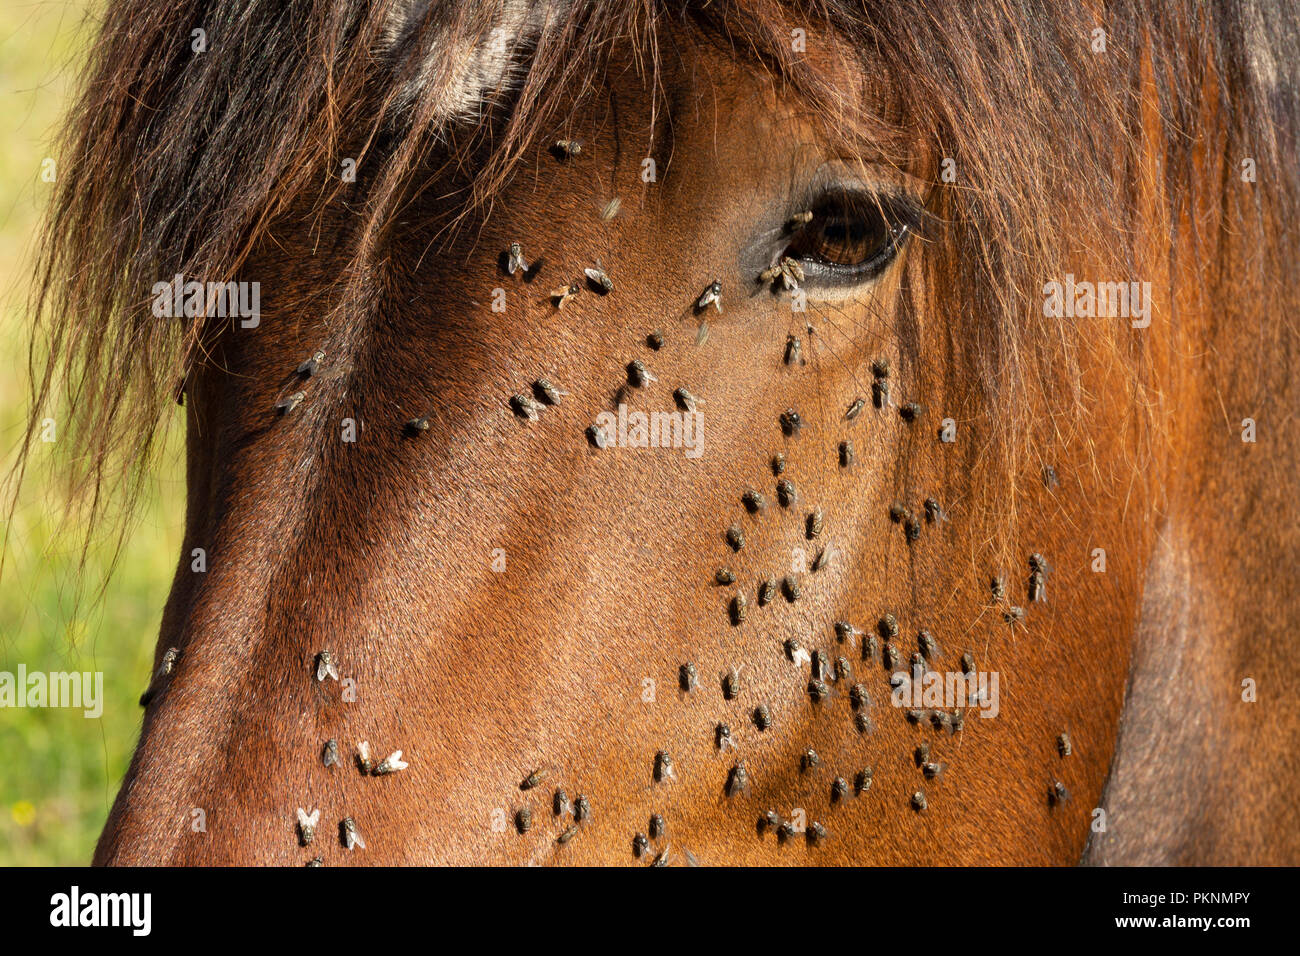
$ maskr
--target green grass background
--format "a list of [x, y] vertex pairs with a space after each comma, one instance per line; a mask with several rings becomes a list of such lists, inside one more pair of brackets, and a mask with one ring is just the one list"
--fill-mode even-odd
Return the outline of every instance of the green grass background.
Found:
[[[150, 482], [105, 594], [96, 596], [110, 569], [104, 547], [94, 551], [80, 574], [76, 511], [62, 493], [50, 464], [68, 448], [38, 444], [11, 524], [0, 517], [5, 554], [0, 586], [0, 671], [16, 672], [21, 662], [29, 671], [103, 671], [105, 711], [100, 719], [86, 719], [80, 710], [0, 708], [0, 866], [86, 864], [136, 743], [141, 717], [137, 699], [148, 682], [161, 612], [179, 553], [184, 504], [183, 473], [176, 427], [171, 444]], [[52, 185], [41, 181], [40, 170], [76, 83], [80, 61], [94, 38], [94, 3], [0, 0], [0, 476], [9, 472], [28, 412], [27, 348], [30, 323], [25, 306], [31, 249]], [[58, 420], [58, 408], [42, 411]]]

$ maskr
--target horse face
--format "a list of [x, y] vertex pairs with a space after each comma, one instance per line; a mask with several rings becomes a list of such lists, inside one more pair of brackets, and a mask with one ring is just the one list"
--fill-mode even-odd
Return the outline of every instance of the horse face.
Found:
[[[1046, 434], [1008, 475], [981, 456], [1000, 420], [1039, 410], [1005, 407], [976, 383], [993, 334], [965, 304], [954, 237], [933, 192], [939, 155], [836, 152], [791, 96], [702, 45], [664, 66], [662, 103], [632, 74], [617, 76], [567, 124], [540, 140], [488, 209], [451, 224], [466, 186], [449, 143], [393, 224], [366, 296], [341, 309], [316, 294], [335, 280], [355, 225], [345, 204], [280, 230], [245, 270], [263, 283], [259, 328], [224, 336], [188, 386], [190, 507], [185, 550], [206, 549], [206, 572], [179, 569], [158, 649], [180, 648], [179, 663], [147, 712], [144, 739], [97, 855], [108, 862], [357, 861], [626, 862], [641, 854], [677, 861], [1057, 862], [1078, 857], [1101, 787], [1118, 718], [1143, 528], [1121, 522], [1114, 470], [1128, 436], [1101, 431], [1068, 441]], [[984, 676], [982, 699], [922, 698], [922, 673]], [[323, 810], [313, 845], [303, 849], [292, 825], [296, 808]], [[999, 515], [996, 481], [1018, 483], [1022, 512]], [[170, 824], [179, 807], [205, 810], [206, 836]], [[1112, 381], [1111, 356], [1080, 357], [1097, 388]], [[988, 540], [988, 515], [1015, 529], [1001, 550]], [[668, 836], [635, 844], [653, 814], [663, 814]], [[375, 776], [377, 763], [399, 749], [407, 769]], [[1035, 601], [1033, 552], [1051, 562]], [[349, 849], [343, 819], [353, 819], [367, 846]], [[1090, 565], [1094, 545], [1107, 548], [1103, 574]], [[1073, 759], [1059, 756], [1059, 733], [1071, 735]], [[323, 765], [328, 740], [342, 759]]]

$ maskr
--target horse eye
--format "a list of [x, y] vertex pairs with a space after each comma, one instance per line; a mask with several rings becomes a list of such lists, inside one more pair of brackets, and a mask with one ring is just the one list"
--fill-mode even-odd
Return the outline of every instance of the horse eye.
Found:
[[808, 280], [830, 283], [857, 283], [876, 278], [893, 260], [907, 235], [914, 227], [916, 217], [906, 200], [873, 194], [839, 191], [823, 194], [801, 218], [808, 220], [795, 227], [783, 255], [799, 261]]

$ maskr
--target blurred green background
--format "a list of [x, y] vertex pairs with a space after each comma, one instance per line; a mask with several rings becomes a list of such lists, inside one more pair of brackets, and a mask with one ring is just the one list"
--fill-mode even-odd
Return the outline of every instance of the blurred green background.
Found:
[[[0, 670], [15, 673], [20, 662], [32, 671], [101, 671], [104, 676], [104, 712], [100, 719], [86, 719], [78, 709], [0, 709], [0, 866], [86, 864], [134, 748], [142, 716], [137, 700], [148, 682], [161, 612], [179, 553], [184, 503], [180, 429], [172, 427], [169, 446], [136, 515], [124, 549], [102, 597], [97, 593], [109, 570], [106, 547], [92, 552], [81, 575], [75, 515], [48, 466], [55, 456], [69, 452], [55, 444], [38, 444], [11, 524], [0, 514], [0, 534], [5, 548], [0, 588]], [[27, 352], [29, 323], [25, 306], [32, 248], [51, 185], [40, 180], [42, 160], [53, 154], [52, 140], [76, 83], [81, 55], [95, 37], [94, 3], [0, 1], [0, 282], [0, 477], [9, 474], [28, 410]], [[45, 412], [57, 420], [58, 408]], [[68, 524], [74, 533], [58, 534]]]

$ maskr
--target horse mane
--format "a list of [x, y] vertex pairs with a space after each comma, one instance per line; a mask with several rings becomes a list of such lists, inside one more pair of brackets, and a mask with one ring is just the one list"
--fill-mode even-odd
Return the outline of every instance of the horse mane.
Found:
[[[882, 2], [741, 0], [464, 3], [460, 0], [312, 0], [278, 4], [245, 0], [119, 0], [110, 4], [58, 147], [61, 171], [39, 248], [32, 294], [31, 415], [14, 476], [21, 482], [41, 420], [59, 404], [71, 489], [93, 501], [87, 536], [114, 493], [128, 503], [152, 458], [177, 384], [207, 348], [199, 323], [160, 322], [148, 312], [150, 287], [177, 274], [209, 281], [230, 281], [291, 210], [321, 209], [346, 197], [360, 221], [339, 284], [357, 283], [377, 257], [419, 170], [453, 129], [478, 137], [486, 151], [461, 211], [487, 208], [539, 134], [557, 129], [597, 85], [610, 50], [628, 40], [651, 84], [676, 30], [753, 64], [791, 92], [831, 138], [857, 149], [863, 141], [917, 145], [956, 161], [961, 176], [953, 188], [936, 191], [934, 214], [955, 231], [949, 252], [936, 263], [969, 325], [965, 347], [978, 353], [982, 391], [1005, 412], [987, 460], [1003, 478], [1032, 454], [1027, 407], [1082, 407], [1077, 355], [1086, 348], [1117, 349], [1132, 372], [1135, 403], [1159, 433], [1161, 362], [1139, 336], [1033, 319], [1044, 281], [1067, 272], [1068, 248], [1084, 237], [1116, 279], [1188, 272], [1188, 264], [1139, 262], [1136, 250], [1143, 223], [1135, 206], [1143, 150], [1160, 152], [1157, 219], [1177, 234], [1180, 250], [1199, 250], [1200, 301], [1225, 303], [1215, 321], [1257, 328], [1294, 308], [1297, 252], [1300, 28], [1288, 4], [1055, 3], [995, 2], [961, 15], [936, 2], [902, 9]], [[831, 71], [791, 48], [793, 29], [886, 80], [894, 107], [887, 116], [868, 115]], [[1003, 481], [981, 505], [1001, 520], [1015, 517], [1014, 485]], [[1247, 199], [1230, 186], [1242, 156], [1255, 159], [1261, 183]], [[476, 101], [463, 79], [470, 66], [499, 85]], [[357, 160], [357, 183], [345, 186], [337, 172], [344, 157]], [[1240, 250], [1228, 275], [1214, 264], [1227, 246]], [[1294, 335], [1266, 329], [1285, 353], [1293, 359]], [[1107, 52], [1092, 52], [1088, 38], [1098, 26], [1106, 30]], [[505, 39], [505, 62], [475, 54]], [[190, 49], [194, 29], [206, 30], [207, 53]], [[1224, 211], [1219, 227], [1203, 227], [1205, 208]], [[1217, 174], [1207, 178], [1195, 157], [1203, 149]], [[1181, 320], [1166, 289], [1170, 322]], [[502, 121], [476, 124], [490, 110]]]

